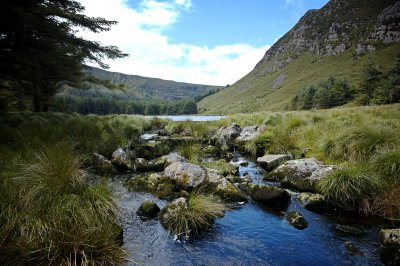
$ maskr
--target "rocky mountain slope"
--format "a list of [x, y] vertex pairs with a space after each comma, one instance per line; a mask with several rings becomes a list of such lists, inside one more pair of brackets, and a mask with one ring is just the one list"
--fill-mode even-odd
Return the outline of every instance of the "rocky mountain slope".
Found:
[[396, 54], [400, 52], [400, 1], [392, 0], [332, 0], [320, 9], [308, 11], [291, 30], [273, 45], [251, 72], [233, 85], [221, 91], [202, 100], [199, 104], [200, 112], [207, 113], [226, 113], [249, 112], [264, 110], [283, 110], [287, 107], [292, 97], [304, 86], [314, 84], [333, 75], [338, 77], [347, 79], [354, 86], [359, 84], [363, 68], [369, 63], [376, 63], [383, 69], [389, 67], [394, 61]]

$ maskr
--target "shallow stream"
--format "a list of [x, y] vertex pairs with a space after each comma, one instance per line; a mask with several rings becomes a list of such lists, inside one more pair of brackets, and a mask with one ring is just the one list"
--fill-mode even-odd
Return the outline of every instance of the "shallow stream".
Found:
[[[287, 211], [296, 210], [300, 211], [308, 222], [310, 227], [300, 231], [289, 225], [283, 212], [274, 211], [251, 201], [227, 212], [224, 217], [215, 221], [214, 227], [197, 238], [184, 242], [176, 241], [162, 226], [158, 220], [143, 221], [136, 214], [136, 210], [145, 199], [155, 200], [161, 209], [167, 201], [159, 200], [150, 194], [133, 192], [128, 191], [122, 184], [121, 180], [113, 183], [119, 195], [119, 204], [121, 208], [120, 220], [124, 230], [124, 247], [127, 251], [131, 260], [128, 265], [265, 265], [383, 265], [379, 260], [378, 250], [379, 246], [379, 226], [371, 221], [348, 217], [341, 217], [335, 212], [328, 213], [323, 215], [310, 212], [297, 203], [294, 192]], [[245, 160], [250, 163], [245, 167], [240, 165], [239, 172], [241, 176], [248, 174], [255, 183], [269, 183], [262, 180], [262, 171], [257, 164], [245, 157], [238, 155], [230, 162], [238, 165]], [[348, 225], [355, 225], [365, 231], [359, 236], [348, 235], [335, 229], [336, 223]], [[350, 239], [363, 254], [356, 256], [346, 254], [344, 243]]]

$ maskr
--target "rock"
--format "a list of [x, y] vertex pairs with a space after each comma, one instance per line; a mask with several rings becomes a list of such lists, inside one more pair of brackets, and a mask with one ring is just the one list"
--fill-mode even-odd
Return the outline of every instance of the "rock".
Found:
[[145, 200], [140, 206], [138, 210], [137, 211], [137, 215], [141, 216], [141, 217], [149, 219], [156, 218], [158, 215], [160, 211], [160, 209], [157, 205], [157, 204], [152, 201], [148, 200]]
[[255, 201], [262, 203], [274, 208], [281, 209], [287, 208], [290, 201], [290, 197], [289, 193], [285, 190], [280, 188], [275, 187], [266, 185], [256, 185], [252, 183], [241, 183], [239, 186], [240, 189], [246, 193], [249, 197]]
[[143, 158], [136, 158], [134, 162], [134, 169], [137, 171], [141, 171], [143, 172], [148, 170], [149, 168], [149, 164], [147, 160]]
[[346, 241], [344, 245], [345, 245], [346, 254], [351, 255], [358, 255], [360, 256], [364, 254], [356, 247], [352, 241]]
[[210, 140], [216, 143], [214, 144], [223, 150], [227, 150], [231, 149], [234, 145], [235, 138], [239, 137], [239, 136], [242, 130], [241, 130], [240, 126], [234, 123], [229, 127], [221, 127], [217, 132]]
[[165, 176], [173, 180], [180, 187], [185, 190], [194, 188], [202, 184], [206, 176], [206, 172], [204, 168], [198, 165], [193, 164], [184, 162], [175, 162], [165, 168], [164, 173]]
[[257, 158], [257, 163], [259, 163], [265, 170], [269, 171], [278, 166], [285, 161], [290, 160], [291, 158], [291, 156], [284, 154], [278, 154], [274, 155], [272, 154], [268, 154], [261, 157]]
[[120, 148], [113, 152], [111, 162], [114, 165], [118, 171], [124, 171], [131, 170], [131, 164], [130, 159], [127, 153], [121, 148]]
[[155, 194], [158, 198], [174, 198], [180, 195], [176, 193], [175, 186], [170, 178], [164, 177], [157, 173], [153, 173], [151, 174], [145, 174], [137, 176], [126, 182], [127, 186], [131, 189], [135, 191], [142, 191]]
[[326, 176], [333, 171], [333, 167], [324, 165], [320, 162], [313, 158], [306, 158], [308, 159], [290, 160], [280, 166], [268, 175], [269, 177], [281, 181], [282, 186], [296, 189], [300, 191], [304, 191], [315, 192], [315, 186], [317, 182]]
[[229, 182], [234, 183], [240, 183], [247, 182], [251, 182], [251, 179], [247, 176], [240, 177], [240, 176], [233, 175], [229, 175], [227, 176], [226, 177], [226, 178]]
[[242, 162], [238, 164], [243, 167], [247, 167], [249, 164], [249, 162], [245, 161]]
[[232, 202], [244, 201], [246, 200], [243, 194], [230, 182], [229, 182], [227, 178], [220, 174], [216, 171], [212, 169], [207, 169], [207, 188], [210, 193], [220, 196], [223, 199], [227, 201], [234, 201]]
[[166, 167], [172, 164], [172, 163], [179, 162], [183, 162], [187, 163], [189, 162], [188, 159], [185, 158], [178, 154], [179, 153], [174, 152], [169, 154], [165, 157], [165, 165]]
[[106, 158], [103, 156], [97, 153], [93, 153], [93, 164], [96, 170], [101, 174], [108, 174], [112, 175], [117, 173], [117, 172], [111, 161]]
[[164, 207], [159, 214], [159, 217], [161, 221], [164, 225], [168, 223], [171, 218], [177, 215], [178, 215], [184, 210], [188, 208], [187, 199], [183, 197], [179, 197], [181, 198], [176, 199]]
[[307, 210], [317, 212], [323, 212], [326, 206], [326, 200], [324, 196], [320, 194], [317, 194], [304, 192], [297, 195], [298, 202], [299, 201]]
[[185, 129], [179, 133], [181, 136], [192, 136], [192, 132], [191, 129]]
[[344, 225], [336, 224], [335, 227], [335, 229], [344, 233], [351, 235], [359, 235], [363, 234], [363, 230], [362, 230], [358, 228], [357, 227]]
[[262, 126], [252, 126], [244, 127], [240, 134], [235, 140], [235, 142], [239, 144], [243, 144], [254, 139], [260, 135], [265, 129], [266, 128], [263, 124]]
[[381, 260], [387, 265], [400, 265], [400, 229], [388, 229], [380, 231], [381, 245]]
[[286, 217], [289, 223], [290, 224], [294, 227], [300, 230], [302, 230], [308, 227], [308, 223], [305, 219], [300, 212], [296, 211], [292, 211], [288, 213]]

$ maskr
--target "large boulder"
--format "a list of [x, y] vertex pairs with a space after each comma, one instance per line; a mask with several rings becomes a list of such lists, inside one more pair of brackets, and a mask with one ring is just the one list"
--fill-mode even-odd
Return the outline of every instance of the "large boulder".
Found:
[[236, 188], [232, 183], [227, 180], [227, 178], [222, 175], [217, 171], [213, 169], [207, 169], [207, 178], [206, 180], [207, 184], [206, 186], [210, 193], [220, 196], [223, 199], [227, 201], [232, 201], [237, 202], [246, 200], [244, 196], [241, 191]]
[[112, 175], [117, 173], [117, 172], [111, 161], [106, 158], [103, 156], [97, 153], [93, 153], [93, 155], [92, 159], [95, 170], [101, 174], [108, 174]]
[[157, 173], [152, 173], [150, 174], [144, 174], [136, 176], [126, 182], [126, 184], [131, 190], [136, 191], [141, 191], [151, 193], [155, 195], [160, 198], [175, 198], [181, 195], [176, 191], [174, 182], [169, 178], [161, 175]]
[[286, 161], [291, 159], [291, 156], [290, 156], [286, 154], [267, 154], [263, 156], [258, 158], [257, 159], [257, 163], [259, 163], [265, 170], [269, 171], [277, 167], [282, 163]]
[[189, 162], [187, 159], [179, 155], [178, 153], [174, 152], [167, 155], [162, 156], [156, 159], [152, 160], [148, 162], [148, 170], [151, 171], [155, 171], [159, 172], [160, 171], [164, 171], [165, 167], [166, 167], [170, 165], [175, 162]]
[[116, 168], [119, 171], [126, 171], [131, 170], [131, 162], [127, 152], [124, 149], [120, 148], [113, 152], [111, 162]]
[[387, 265], [400, 265], [400, 229], [388, 229], [380, 231], [381, 245], [382, 246], [381, 253], [381, 260]]
[[244, 127], [240, 134], [236, 139], [235, 142], [239, 144], [243, 144], [254, 139], [260, 135], [265, 129], [265, 126], [263, 125], [261, 126], [250, 126]]
[[175, 162], [165, 168], [164, 173], [165, 176], [173, 180], [180, 187], [185, 190], [194, 188], [202, 184], [205, 179], [206, 175], [206, 170], [202, 167], [198, 165], [193, 164], [184, 162]]
[[308, 227], [308, 223], [305, 219], [300, 212], [296, 211], [292, 211], [288, 213], [287, 214], [286, 219], [288, 220], [289, 224], [290, 224], [294, 227], [300, 230], [302, 230]]
[[239, 137], [242, 130], [240, 126], [234, 123], [231, 126], [227, 127], [221, 127], [217, 132], [211, 139], [215, 144], [217, 146], [223, 150], [227, 150], [231, 149], [234, 145], [234, 142], [237, 137]]
[[158, 215], [160, 211], [160, 209], [157, 205], [157, 204], [152, 201], [148, 200], [145, 200], [140, 206], [138, 210], [137, 211], [137, 215], [141, 216], [142, 218], [149, 219], [156, 218]]
[[320, 194], [303, 192], [297, 195], [297, 199], [307, 210], [315, 212], [321, 212], [325, 210], [326, 204], [326, 200], [324, 196]]
[[308, 158], [306, 159], [290, 160], [285, 163], [281, 165], [269, 174], [269, 178], [281, 181], [282, 186], [295, 189], [300, 191], [304, 191], [315, 192], [316, 190], [315, 186], [317, 182], [326, 176], [333, 171], [333, 167], [331, 166], [324, 165], [320, 162], [314, 158]]
[[290, 201], [290, 197], [289, 193], [285, 190], [280, 188], [266, 185], [258, 185], [251, 183], [240, 183], [239, 188], [247, 194], [253, 200], [264, 204], [277, 209], [283, 209], [287, 208]]

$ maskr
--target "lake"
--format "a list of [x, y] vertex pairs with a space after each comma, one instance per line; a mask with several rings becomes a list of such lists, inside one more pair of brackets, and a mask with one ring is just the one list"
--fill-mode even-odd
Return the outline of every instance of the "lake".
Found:
[[216, 121], [225, 118], [225, 116], [210, 116], [192, 115], [187, 115], [171, 116], [167, 116], [161, 115], [163, 116], [145, 116], [148, 117], [153, 118], [155, 117], [163, 119], [166, 119], [174, 121], [190, 121], [199, 122]]

